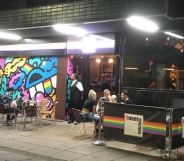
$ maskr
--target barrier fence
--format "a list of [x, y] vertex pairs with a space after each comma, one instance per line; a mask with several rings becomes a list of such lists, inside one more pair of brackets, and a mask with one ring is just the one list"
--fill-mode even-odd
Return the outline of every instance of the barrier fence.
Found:
[[104, 132], [104, 138], [108, 140], [112, 140], [129, 143], [133, 144], [140, 145], [147, 147], [157, 148], [166, 151], [168, 157], [170, 157], [172, 149], [176, 149], [184, 144], [184, 129], [183, 131], [184, 123], [184, 108], [169, 108], [149, 106], [138, 105], [120, 104], [115, 104], [106, 102], [104, 108], [104, 118], [103, 122]]

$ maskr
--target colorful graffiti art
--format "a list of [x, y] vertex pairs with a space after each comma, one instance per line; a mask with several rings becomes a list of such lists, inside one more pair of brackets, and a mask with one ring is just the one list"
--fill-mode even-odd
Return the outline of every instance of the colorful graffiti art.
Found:
[[71, 79], [70, 80], [72, 73], [73, 75], [73, 61], [72, 63], [73, 59], [73, 57], [71, 54], [69, 57], [68, 55], [67, 64], [67, 86], [66, 101], [65, 106], [66, 110], [64, 111], [66, 112], [65, 115], [67, 121], [68, 119], [68, 113], [70, 109], [69, 108], [70, 97], [70, 93]]
[[56, 92], [57, 70], [57, 57], [32, 57], [28, 58], [20, 57], [8, 57], [4, 58], [0, 58], [0, 95], [2, 95], [7, 92], [9, 88], [13, 89], [13, 93], [12, 97], [14, 101], [15, 100], [20, 96], [21, 96], [23, 100], [31, 99], [35, 99], [38, 101], [45, 98], [49, 100], [50, 104], [49, 110], [53, 110], [53, 104], [56, 100]]

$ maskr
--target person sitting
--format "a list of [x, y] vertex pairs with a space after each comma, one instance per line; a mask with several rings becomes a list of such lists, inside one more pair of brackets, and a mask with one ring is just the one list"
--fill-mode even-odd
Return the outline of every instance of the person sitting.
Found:
[[128, 89], [127, 91], [126, 89], [122, 91], [121, 96], [121, 103], [124, 104], [133, 104], [133, 101], [129, 98]]
[[110, 100], [110, 96], [111, 98], [110, 94], [110, 90], [109, 89], [105, 89], [104, 92], [104, 96], [99, 99], [96, 109], [96, 112], [98, 115], [101, 109], [104, 110], [102, 109], [104, 105], [104, 102], [109, 102]]
[[15, 119], [15, 115], [17, 115], [19, 111], [17, 108], [16, 102], [14, 101], [12, 101], [12, 99], [9, 93], [7, 92], [2, 98], [2, 99], [4, 106], [4, 112], [7, 113], [7, 117], [6, 124], [10, 126], [12, 125], [12, 121]]
[[113, 103], [117, 103], [117, 96], [116, 95], [112, 95], [110, 98], [110, 101], [108, 102]]
[[95, 121], [97, 123], [99, 121], [99, 117], [98, 115], [94, 115], [96, 100], [96, 92], [94, 90], [90, 90], [88, 94], [88, 99], [85, 100], [82, 108], [82, 115], [85, 115], [86, 119], [90, 121]]

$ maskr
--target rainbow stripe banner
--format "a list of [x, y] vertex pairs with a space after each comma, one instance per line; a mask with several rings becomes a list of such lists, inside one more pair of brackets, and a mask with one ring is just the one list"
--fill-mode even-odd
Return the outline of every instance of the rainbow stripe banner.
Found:
[[[143, 123], [143, 132], [149, 134], [159, 135], [162, 136], [166, 136], [166, 124], [162, 123], [155, 122], [145, 121]], [[124, 129], [125, 121], [123, 117], [122, 118], [120, 117], [104, 116], [104, 121], [103, 126], [106, 127], [116, 128], [120, 129]]]
[[179, 135], [183, 134], [182, 133], [183, 127], [182, 128], [182, 123], [175, 123], [177, 124], [172, 124], [172, 136]]
[[108, 127], [116, 128], [120, 129], [124, 129], [124, 118], [116, 117], [108, 116], [104, 116], [103, 121], [103, 126]]

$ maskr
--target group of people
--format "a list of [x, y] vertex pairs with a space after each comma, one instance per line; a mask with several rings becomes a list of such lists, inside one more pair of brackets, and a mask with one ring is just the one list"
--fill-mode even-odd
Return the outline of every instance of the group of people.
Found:
[[[83, 93], [83, 89], [84, 90], [81, 82], [77, 80], [77, 74], [72, 74], [71, 79], [72, 81], [70, 91], [70, 108], [72, 108], [77, 109], [82, 111], [82, 115], [85, 115], [88, 120], [98, 122], [100, 118], [99, 113], [100, 115], [101, 110], [103, 110], [104, 102], [119, 103], [117, 102], [124, 104], [133, 104], [133, 102], [129, 97], [128, 90], [123, 90], [121, 94], [121, 98], [119, 102], [118, 100], [118, 97], [115, 95], [111, 95], [110, 91], [109, 89], [105, 89], [104, 92], [104, 96], [102, 97], [97, 101], [97, 94], [94, 90], [90, 90], [88, 94], [88, 98], [85, 100], [83, 104], [82, 105], [83, 96], [82, 98]], [[70, 119], [68, 122], [70, 123], [75, 121], [71, 111], [70, 115]]]

